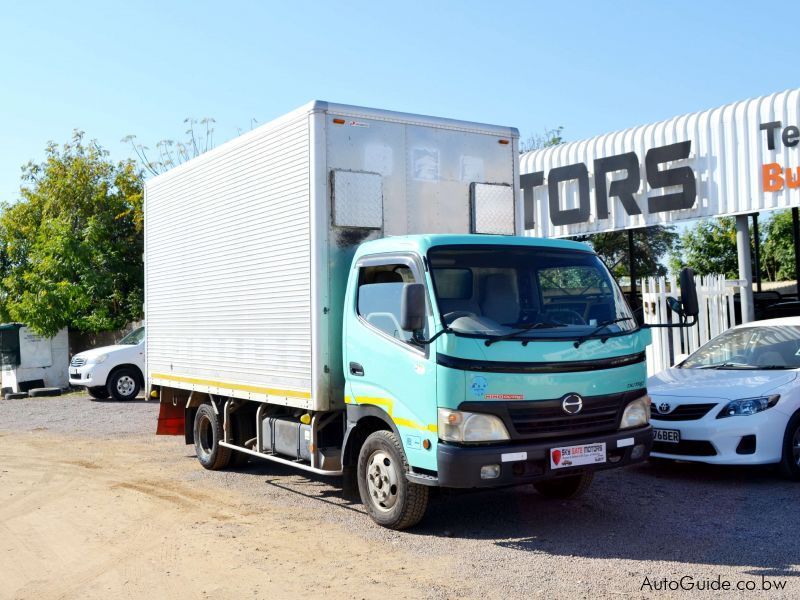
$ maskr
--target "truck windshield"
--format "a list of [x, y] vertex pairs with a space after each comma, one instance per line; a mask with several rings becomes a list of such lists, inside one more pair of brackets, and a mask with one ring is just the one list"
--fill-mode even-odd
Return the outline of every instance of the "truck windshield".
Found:
[[437, 302], [443, 323], [454, 332], [490, 338], [578, 338], [592, 335], [607, 336], [636, 330], [638, 326], [619, 288], [602, 262], [595, 254], [587, 252], [527, 246], [443, 246], [430, 249], [428, 256]]

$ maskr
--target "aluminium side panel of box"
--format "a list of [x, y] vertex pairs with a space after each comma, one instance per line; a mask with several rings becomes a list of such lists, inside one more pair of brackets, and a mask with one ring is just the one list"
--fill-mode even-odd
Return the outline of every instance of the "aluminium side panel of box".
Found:
[[312, 322], [312, 269], [315, 265], [311, 197], [312, 146], [308, 105], [244, 135], [147, 182], [146, 197], [146, 301], [148, 377], [151, 383], [305, 408], [325, 408], [315, 405], [314, 392]]

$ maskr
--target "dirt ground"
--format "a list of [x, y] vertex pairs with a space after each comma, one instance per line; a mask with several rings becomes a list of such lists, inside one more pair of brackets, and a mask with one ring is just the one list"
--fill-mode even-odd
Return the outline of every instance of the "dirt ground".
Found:
[[272, 506], [268, 513], [253, 509], [239, 493], [217, 488], [210, 490], [181, 481], [174, 471], [186, 465], [163, 466], [163, 444], [147, 444], [131, 440], [84, 442], [44, 431], [0, 434], [2, 465], [0, 469], [0, 596], [11, 598], [278, 598], [303, 597], [310, 591], [332, 598], [362, 598], [425, 597], [436, 584], [436, 574], [453, 568], [447, 560], [414, 561], [402, 551], [387, 550], [374, 542], [357, 539], [310, 516]]
[[[181, 438], [154, 436], [158, 405], [152, 402], [100, 402], [77, 396], [0, 402], [0, 599], [245, 598], [483, 598], [800, 598], [799, 484], [785, 481], [768, 469], [728, 469], [686, 464], [661, 467], [646, 464], [599, 474], [587, 496], [575, 501], [544, 500], [529, 487], [474, 493], [436, 495], [421, 525], [408, 532], [390, 532], [371, 523], [361, 505], [343, 498], [338, 481], [314, 476], [260, 460], [239, 469], [214, 472], [203, 470]], [[754, 590], [708, 591], [657, 588], [657, 581], [695, 583], [719, 580], [756, 586]], [[783, 583], [783, 589], [762, 590], [763, 581]]]

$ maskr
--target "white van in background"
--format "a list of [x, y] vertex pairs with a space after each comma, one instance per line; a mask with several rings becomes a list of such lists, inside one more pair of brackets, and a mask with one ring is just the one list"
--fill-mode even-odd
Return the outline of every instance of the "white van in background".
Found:
[[90, 395], [97, 399], [113, 398], [122, 401], [136, 398], [143, 386], [145, 358], [145, 328], [139, 327], [114, 345], [97, 348], [79, 353], [72, 357], [69, 369], [69, 385], [86, 387]]

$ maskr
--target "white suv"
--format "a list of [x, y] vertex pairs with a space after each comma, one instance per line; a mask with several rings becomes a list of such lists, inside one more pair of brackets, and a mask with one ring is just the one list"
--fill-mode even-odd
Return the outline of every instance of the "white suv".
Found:
[[76, 354], [72, 359], [69, 370], [69, 385], [86, 387], [91, 396], [98, 399], [105, 399], [110, 396], [117, 400], [130, 400], [136, 398], [143, 385], [144, 380], [145, 350], [145, 329], [142, 327], [135, 330], [114, 345], [97, 348]]

